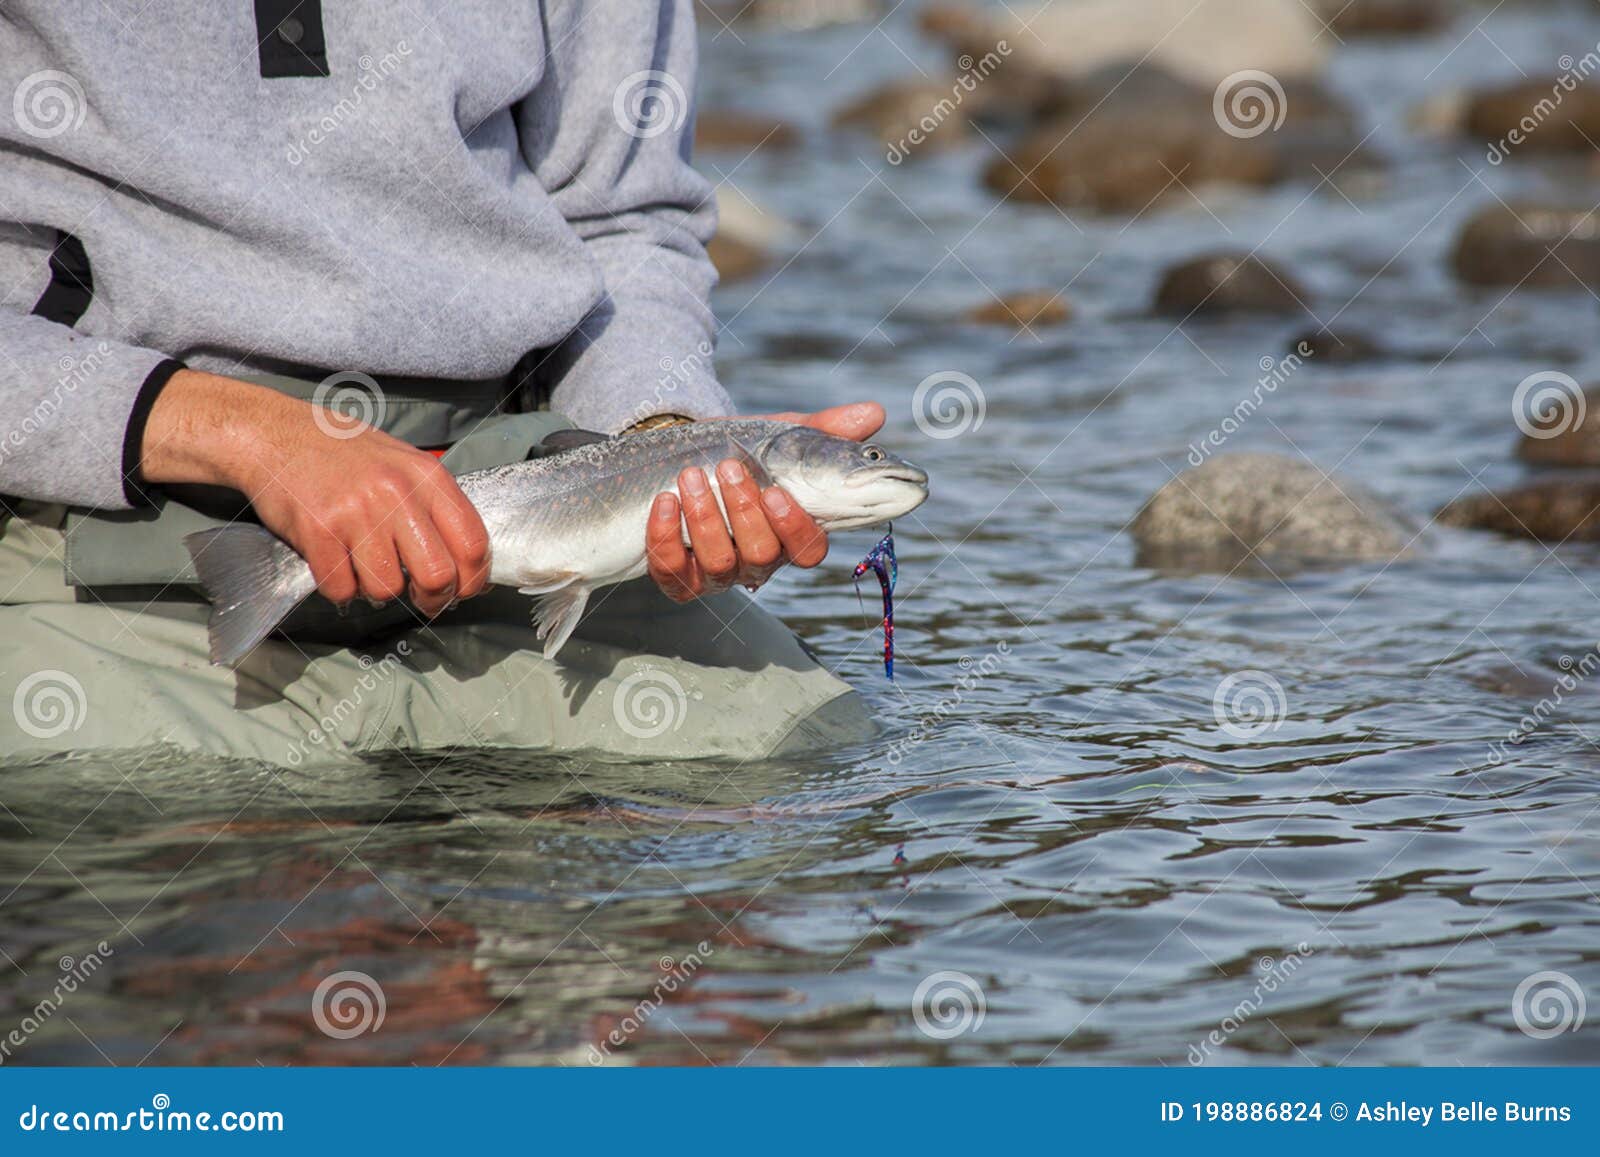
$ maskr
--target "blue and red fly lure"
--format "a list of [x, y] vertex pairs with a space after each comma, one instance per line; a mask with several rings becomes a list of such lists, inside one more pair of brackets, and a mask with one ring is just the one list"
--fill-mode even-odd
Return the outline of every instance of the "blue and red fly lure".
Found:
[[855, 568], [853, 574], [859, 596], [859, 580], [870, 570], [876, 574], [882, 590], [884, 642], [884, 664], [887, 677], [893, 681], [893, 593], [897, 579], [897, 563], [891, 526], [889, 531]]

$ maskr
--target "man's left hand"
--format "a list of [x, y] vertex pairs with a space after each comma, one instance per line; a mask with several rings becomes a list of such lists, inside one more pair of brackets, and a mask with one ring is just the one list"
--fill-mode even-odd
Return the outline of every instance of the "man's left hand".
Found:
[[[740, 462], [726, 459], [718, 466], [715, 484], [698, 468], [685, 469], [678, 478], [678, 494], [663, 492], [654, 501], [647, 530], [648, 572], [666, 594], [680, 603], [739, 584], [755, 590], [786, 562], [813, 568], [827, 555], [827, 533], [780, 486], [761, 490]], [[792, 412], [758, 416], [771, 420], [803, 424], [837, 436], [861, 442], [883, 426], [885, 411], [877, 403], [855, 403], [808, 414]], [[728, 515], [726, 523], [711, 487], [719, 484]], [[682, 542], [684, 525], [691, 545]]]

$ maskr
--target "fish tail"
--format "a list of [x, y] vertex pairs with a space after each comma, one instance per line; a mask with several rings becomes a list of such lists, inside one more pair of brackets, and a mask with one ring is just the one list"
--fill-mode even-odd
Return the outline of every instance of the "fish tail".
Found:
[[219, 665], [234, 665], [263, 640], [316, 588], [309, 568], [289, 546], [261, 527], [247, 524], [235, 524], [189, 534], [184, 540], [201, 584], [213, 606], [208, 626], [211, 663]]

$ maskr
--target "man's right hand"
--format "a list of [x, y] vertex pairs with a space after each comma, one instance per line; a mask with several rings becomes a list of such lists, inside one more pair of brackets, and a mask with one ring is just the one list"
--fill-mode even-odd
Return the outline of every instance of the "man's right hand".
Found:
[[407, 594], [418, 610], [432, 618], [456, 600], [476, 596], [488, 586], [490, 544], [480, 516], [436, 458], [348, 416], [316, 407], [268, 388], [197, 371], [183, 370], [174, 375], [152, 406], [141, 447], [141, 475], [149, 483], [196, 483], [228, 486], [248, 496], [261, 522], [307, 559], [322, 595], [341, 606], [359, 596], [379, 604]]

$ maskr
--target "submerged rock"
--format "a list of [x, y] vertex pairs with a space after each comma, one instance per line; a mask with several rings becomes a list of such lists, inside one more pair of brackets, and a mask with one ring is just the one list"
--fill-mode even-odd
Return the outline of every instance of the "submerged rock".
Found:
[[955, 83], [935, 80], [911, 80], [892, 82], [873, 90], [835, 113], [831, 122], [834, 127], [866, 131], [889, 149], [891, 162], [896, 163], [917, 152], [947, 148], [963, 142], [970, 134], [969, 97]]
[[1539, 465], [1567, 467], [1600, 467], [1600, 386], [1591, 385], [1583, 390], [1583, 403], [1564, 407], [1552, 415], [1557, 419], [1552, 430], [1538, 430], [1545, 436], [1537, 437], [1525, 432], [1520, 435], [1516, 447], [1516, 456], [1523, 461]]
[[1071, 303], [1057, 291], [1042, 289], [1005, 295], [972, 310], [967, 315], [968, 320], [982, 324], [1009, 326], [1020, 329], [1054, 325], [1067, 321], [1072, 315]]
[[1438, 30], [1449, 22], [1450, 12], [1444, 0], [1316, 0], [1315, 11], [1340, 36], [1364, 36], [1425, 33]]
[[1588, 153], [1600, 139], [1600, 86], [1571, 81], [1569, 89], [1559, 80], [1527, 80], [1467, 96], [1464, 127], [1467, 133], [1491, 145], [1490, 159], [1495, 163], [1519, 153]]
[[1385, 356], [1386, 351], [1370, 337], [1360, 332], [1317, 329], [1306, 332], [1288, 343], [1286, 353], [1321, 364], [1348, 364], [1371, 360]]
[[1435, 517], [1441, 525], [1494, 531], [1506, 535], [1548, 542], [1600, 542], [1600, 474], [1544, 478], [1503, 492], [1485, 492], [1458, 498], [1441, 509]]
[[1295, 313], [1304, 311], [1309, 294], [1292, 276], [1260, 257], [1245, 254], [1217, 253], [1190, 259], [1168, 269], [1158, 287], [1154, 303], [1155, 312], [1184, 317], [1233, 313]]
[[1587, 207], [1565, 207], [1526, 202], [1490, 205], [1468, 220], [1460, 233], [1451, 260], [1458, 277], [1469, 284], [1541, 288], [1566, 288], [1600, 285], [1600, 214]]
[[1273, 453], [1233, 453], [1214, 457], [1172, 479], [1149, 500], [1131, 525], [1141, 566], [1228, 570], [1253, 558], [1269, 563], [1308, 564], [1333, 561], [1390, 560], [1408, 553], [1415, 529], [1383, 499], [1344, 479], [1331, 479], [1307, 461]]

